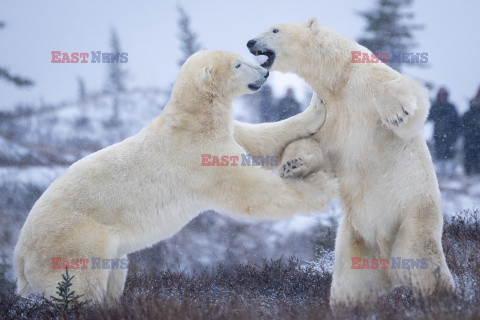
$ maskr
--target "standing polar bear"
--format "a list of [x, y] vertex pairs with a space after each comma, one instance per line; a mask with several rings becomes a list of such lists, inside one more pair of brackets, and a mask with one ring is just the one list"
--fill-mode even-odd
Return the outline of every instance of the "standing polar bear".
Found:
[[[317, 134], [308, 139], [295, 142], [288, 146], [283, 155], [281, 172], [284, 177], [305, 176], [319, 168], [330, 169], [338, 178], [344, 215], [339, 226], [336, 242], [333, 281], [331, 289], [331, 304], [371, 302], [377, 294], [398, 285], [407, 285], [418, 295], [426, 295], [438, 290], [454, 290], [454, 283], [443, 254], [441, 241], [443, 220], [441, 212], [439, 189], [429, 152], [420, 132], [428, 113], [429, 107], [426, 90], [413, 79], [401, 74], [382, 63], [352, 63], [352, 53], [359, 51], [371, 57], [371, 52], [364, 47], [328, 28], [321, 26], [312, 18], [306, 23], [275, 25], [246, 44], [254, 55], [265, 55], [269, 58], [261, 66], [284, 72], [293, 72], [304, 78], [318, 96], [322, 96], [327, 104], [326, 121]], [[384, 268], [377, 264], [382, 259], [392, 259]], [[312, 103], [318, 98], [314, 95]], [[294, 160], [296, 168], [291, 167]]]
[[[279, 219], [287, 217], [295, 212], [306, 213], [321, 209], [336, 192], [337, 183], [324, 172], [305, 180], [286, 180], [257, 166], [225, 165], [223, 156], [230, 160], [248, 153], [256, 155], [261, 145], [273, 155], [279, 155], [291, 141], [313, 135], [324, 122], [325, 109], [322, 103], [314, 103], [303, 113], [279, 123], [259, 125], [246, 125], [233, 121], [231, 103], [235, 97], [257, 90], [266, 80], [269, 71], [252, 64], [231, 53], [204, 50], [190, 57], [180, 70], [170, 101], [162, 114], [136, 135], [90, 155], [75, 163], [47, 189], [33, 207], [22, 229], [15, 251], [14, 259], [17, 276], [17, 292], [25, 296], [35, 291], [48, 297], [55, 294], [57, 284], [66, 266], [75, 277], [73, 290], [96, 302], [117, 300], [122, 294], [127, 272], [126, 255], [151, 245], [174, 234], [200, 212], [209, 209], [226, 211], [239, 216], [257, 219]], [[222, 158], [222, 166], [202, 166], [203, 155]], [[276, 140], [275, 146], [267, 139], [273, 135]]]

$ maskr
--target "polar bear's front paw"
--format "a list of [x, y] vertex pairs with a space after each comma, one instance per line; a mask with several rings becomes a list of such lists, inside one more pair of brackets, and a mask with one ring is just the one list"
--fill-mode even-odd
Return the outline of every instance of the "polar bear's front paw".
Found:
[[305, 168], [302, 158], [299, 157], [288, 161], [283, 164], [279, 170], [279, 173], [282, 178], [287, 178], [302, 177], [305, 171], [306, 166]]
[[325, 160], [324, 155], [318, 142], [310, 138], [308, 139], [301, 139], [293, 142], [287, 146], [282, 156], [279, 168], [279, 173], [282, 178], [304, 178], [313, 172], [317, 171], [320, 169], [327, 169], [327, 164]]
[[398, 126], [403, 123], [408, 121], [409, 117], [413, 115], [415, 108], [411, 106], [402, 105], [390, 106], [381, 111], [382, 119], [386, 125]]
[[384, 121], [389, 124], [392, 125], [397, 126], [404, 122], [404, 121], [409, 114], [406, 110], [403, 110], [403, 113], [394, 114], [393, 116], [389, 117], [385, 117]]
[[416, 98], [412, 91], [412, 86], [414, 83], [407, 77], [402, 75], [397, 79], [385, 83], [382, 88], [379, 94], [377, 108], [383, 122], [388, 126], [397, 127], [406, 122], [413, 116], [418, 107]]

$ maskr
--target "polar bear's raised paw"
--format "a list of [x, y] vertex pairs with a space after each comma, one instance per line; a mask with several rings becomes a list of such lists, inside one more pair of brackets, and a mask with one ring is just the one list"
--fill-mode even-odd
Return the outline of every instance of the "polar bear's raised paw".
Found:
[[400, 106], [396, 108], [391, 108], [393, 109], [390, 115], [384, 115], [384, 117], [383, 121], [389, 124], [394, 126], [398, 126], [402, 123], [407, 121], [411, 111], [410, 112], [406, 110], [403, 106]]
[[306, 167], [304, 165], [302, 158], [299, 157], [288, 161], [282, 165], [279, 171], [280, 176], [283, 178], [288, 178], [299, 177], [303, 176]]
[[325, 156], [318, 142], [312, 139], [300, 139], [289, 144], [286, 149], [285, 149], [281, 159], [279, 173], [282, 178], [305, 178], [314, 172], [321, 170], [324, 171], [332, 171]]
[[413, 116], [418, 107], [416, 98], [412, 92], [412, 87], [414, 84], [409, 78], [402, 75], [397, 79], [385, 83], [379, 100], [380, 104], [378, 110], [383, 122], [387, 125], [397, 127], [404, 123], [408, 122], [409, 118]]

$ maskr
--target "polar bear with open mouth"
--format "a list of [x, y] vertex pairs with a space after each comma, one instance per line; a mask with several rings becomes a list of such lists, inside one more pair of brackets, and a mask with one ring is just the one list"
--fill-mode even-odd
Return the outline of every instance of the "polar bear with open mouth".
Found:
[[[263, 67], [272, 70], [295, 73], [304, 78], [316, 94], [312, 99], [312, 104], [316, 103], [318, 94], [327, 104], [326, 122], [314, 136], [294, 142], [287, 147], [283, 155], [281, 171], [284, 177], [304, 177], [320, 169], [329, 170], [338, 178], [344, 215], [339, 226], [335, 250], [335, 262], [331, 292], [331, 304], [370, 301], [376, 298], [376, 293], [383, 292], [398, 284], [408, 286], [418, 295], [428, 295], [437, 290], [454, 290], [454, 283], [443, 253], [441, 241], [443, 222], [438, 185], [428, 148], [420, 132], [430, 109], [426, 89], [415, 80], [392, 69], [384, 63], [352, 63], [352, 52], [362, 52], [372, 56], [368, 49], [330, 29], [319, 25], [317, 20], [313, 18], [305, 23], [275, 25], [248, 42], [247, 46], [252, 54], [268, 56]], [[408, 263], [400, 268], [381, 268], [355, 269], [353, 264], [358, 258], [368, 261], [394, 258], [408, 261], [427, 261], [428, 268], [416, 268]], [[321, 189], [318, 196], [324, 197]]]

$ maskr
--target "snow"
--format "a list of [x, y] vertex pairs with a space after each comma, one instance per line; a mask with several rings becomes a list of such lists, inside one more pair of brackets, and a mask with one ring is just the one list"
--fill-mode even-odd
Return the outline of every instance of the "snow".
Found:
[[336, 219], [341, 213], [341, 208], [339, 199], [333, 199], [327, 206], [324, 211], [320, 212], [315, 212], [308, 216], [304, 215], [296, 215], [289, 219], [283, 220], [278, 221], [273, 223], [271, 230], [279, 234], [286, 235], [294, 233], [303, 233], [308, 231], [319, 226], [331, 226], [332, 222], [331, 219]]
[[68, 168], [61, 166], [46, 167], [42, 166], [33, 166], [31, 167], [20, 168], [16, 167], [0, 167], [0, 185], [11, 184], [33, 184], [41, 186], [45, 188]]
[[445, 215], [452, 215], [463, 210], [477, 208], [480, 204], [480, 178], [479, 176], [468, 178], [462, 175], [458, 175], [451, 177], [439, 177], [439, 186], [441, 191], [442, 201], [442, 209]]
[[4, 137], [0, 136], [0, 150], [8, 150], [8, 152], [0, 152], [0, 163], [6, 164], [11, 163], [25, 162], [32, 161], [41, 162], [45, 163], [47, 161], [41, 157], [25, 147], [19, 144], [9, 140]]
[[304, 270], [307, 268], [311, 268], [315, 271], [321, 273], [325, 272], [332, 273], [333, 273], [334, 259], [334, 252], [332, 251], [322, 251], [315, 260], [306, 262], [302, 266]]

